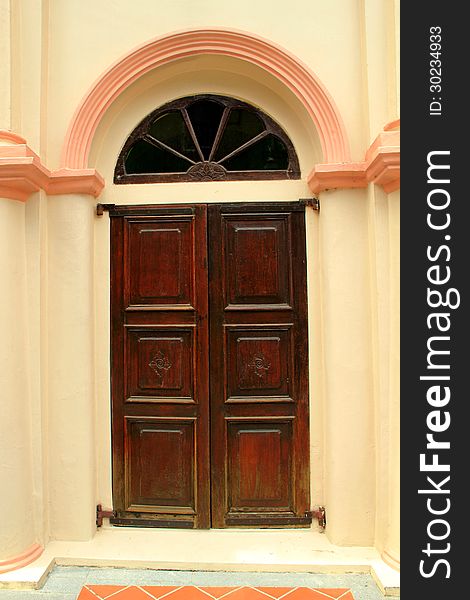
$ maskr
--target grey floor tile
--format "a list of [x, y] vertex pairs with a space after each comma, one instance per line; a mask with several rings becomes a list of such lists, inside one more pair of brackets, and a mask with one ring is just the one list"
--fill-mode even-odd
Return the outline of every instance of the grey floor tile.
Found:
[[78, 575], [76, 576], [86, 575], [90, 569], [90, 567], [76, 566], [64, 566], [56, 565], [53, 570], [54, 576], [63, 576]]
[[43, 592], [52, 593], [73, 594], [78, 595], [81, 589], [87, 582], [87, 576], [80, 576], [72, 575], [68, 576], [64, 575], [65, 576], [57, 576], [49, 577], [42, 589]]
[[355, 600], [385, 600], [370, 575], [364, 574], [282, 573], [181, 571], [167, 571], [147, 569], [136, 569], [58, 566], [54, 568], [42, 589], [35, 591], [20, 591], [0, 590], [0, 600], [75, 600], [83, 584], [164, 585], [232, 586], [244, 585], [282, 587], [288, 586], [317, 587], [346, 587], [352, 589]]
[[57, 593], [78, 595], [82, 587], [87, 583], [89, 570], [88, 567], [55, 567], [45, 583], [41, 591], [45, 593]]

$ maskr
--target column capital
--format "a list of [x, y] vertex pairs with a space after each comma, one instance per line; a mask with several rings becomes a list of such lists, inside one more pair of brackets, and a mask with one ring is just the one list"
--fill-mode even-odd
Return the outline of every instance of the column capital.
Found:
[[399, 119], [385, 126], [384, 131], [380, 132], [366, 152], [364, 161], [358, 162], [317, 164], [308, 177], [308, 183], [312, 192], [316, 194], [328, 189], [339, 188], [365, 188], [371, 183], [381, 185], [388, 194], [400, 188], [400, 140]]
[[0, 130], [0, 196], [25, 202], [32, 193], [42, 190], [51, 195], [74, 193], [87, 194], [97, 198], [104, 187], [104, 179], [96, 169], [60, 169], [51, 171], [43, 163], [40, 158], [27, 144], [26, 140], [18, 134], [8, 130]]

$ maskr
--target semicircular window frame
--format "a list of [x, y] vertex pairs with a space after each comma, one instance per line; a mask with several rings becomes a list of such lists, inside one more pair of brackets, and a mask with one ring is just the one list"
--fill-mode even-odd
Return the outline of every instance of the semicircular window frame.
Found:
[[[279, 180], [300, 179], [300, 170], [298, 158], [291, 140], [282, 128], [271, 118], [258, 108], [234, 98], [210, 94], [201, 94], [178, 99], [161, 106], [142, 120], [129, 136], [119, 154], [114, 173], [114, 184], [215, 181], [264, 180]], [[166, 114], [179, 111], [196, 149], [200, 161], [195, 161], [186, 156], [182, 157], [189, 163], [186, 172], [157, 172], [127, 173], [126, 168], [126, 160], [136, 143], [144, 141], [181, 159], [182, 154], [152, 136], [150, 131], [155, 122]], [[285, 154], [283, 159], [288, 161], [285, 169], [229, 170], [224, 167], [224, 162], [238, 155], [264, 139], [274, 140], [278, 147], [284, 146]], [[231, 113], [236, 109], [254, 113], [265, 129], [226, 155], [216, 160], [218, 146], [221, 141]], [[209, 156], [204, 156], [200, 146], [188, 112], [192, 105], [203, 100], [217, 103], [222, 107], [222, 114]]]

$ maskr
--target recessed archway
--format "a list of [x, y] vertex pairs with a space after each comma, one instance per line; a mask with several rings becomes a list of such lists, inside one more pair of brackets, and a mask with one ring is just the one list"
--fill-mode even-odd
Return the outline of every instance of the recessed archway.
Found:
[[322, 148], [324, 162], [333, 163], [349, 162], [350, 158], [346, 131], [338, 110], [328, 92], [310, 69], [290, 53], [273, 43], [251, 34], [227, 29], [197, 29], [156, 38], [137, 48], [110, 67], [88, 92], [75, 112], [64, 142], [61, 164], [62, 168], [73, 169], [83, 169], [87, 167], [89, 154], [94, 134], [101, 120], [111, 103], [133, 83], [147, 72], [176, 60], [190, 56], [208, 54], [223, 55], [238, 58], [258, 66], [273, 75], [287, 87], [304, 105], [318, 132]]

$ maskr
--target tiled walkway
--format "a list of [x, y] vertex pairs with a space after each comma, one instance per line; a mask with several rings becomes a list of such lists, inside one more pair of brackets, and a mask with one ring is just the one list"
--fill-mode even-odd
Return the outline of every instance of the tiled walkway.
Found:
[[72, 567], [55, 567], [42, 589], [35, 591], [18, 591], [0, 590], [0, 600], [76, 600], [83, 586], [88, 585], [154, 586], [169, 586], [176, 587], [187, 586], [210, 587], [214, 586], [223, 587], [296, 587], [319, 588], [340, 588], [352, 590], [354, 600], [385, 600], [369, 574], [324, 574], [302, 573], [220, 572], [162, 571], [139, 569]]

